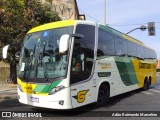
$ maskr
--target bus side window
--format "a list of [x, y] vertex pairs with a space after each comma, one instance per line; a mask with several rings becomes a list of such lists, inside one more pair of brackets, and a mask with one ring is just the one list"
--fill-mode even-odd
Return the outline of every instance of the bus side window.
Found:
[[98, 58], [105, 56], [111, 55], [115, 55], [115, 47], [114, 42], [115, 44], [114, 39], [114, 35], [111, 33], [101, 28], [99, 28], [98, 44], [97, 57]]

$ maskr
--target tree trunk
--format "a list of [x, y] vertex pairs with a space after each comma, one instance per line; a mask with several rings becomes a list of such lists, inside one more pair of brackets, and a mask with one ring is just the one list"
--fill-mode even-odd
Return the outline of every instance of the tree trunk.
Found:
[[12, 75], [13, 83], [16, 84], [17, 82], [17, 68], [16, 63], [15, 61], [12, 65]]
[[13, 56], [13, 61], [11, 61], [10, 66], [10, 78], [12, 82], [12, 83], [16, 84], [17, 82], [17, 71], [16, 58], [15, 53]]

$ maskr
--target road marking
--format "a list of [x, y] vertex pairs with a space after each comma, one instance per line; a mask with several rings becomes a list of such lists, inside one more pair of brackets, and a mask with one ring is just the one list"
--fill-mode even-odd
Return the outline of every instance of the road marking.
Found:
[[149, 89], [149, 91], [156, 92], [156, 93], [160, 93], [160, 91], [158, 90], [153, 89]]
[[146, 91], [141, 92], [147, 95], [155, 95], [151, 93]]

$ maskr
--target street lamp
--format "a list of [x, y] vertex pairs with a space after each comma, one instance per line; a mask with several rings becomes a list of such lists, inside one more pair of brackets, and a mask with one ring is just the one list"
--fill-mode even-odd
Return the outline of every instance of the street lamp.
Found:
[[140, 31], [144, 31], [148, 28], [144, 25], [143, 24], [140, 28], [136, 28], [126, 33], [127, 34], [128, 34], [138, 29], [142, 30]]

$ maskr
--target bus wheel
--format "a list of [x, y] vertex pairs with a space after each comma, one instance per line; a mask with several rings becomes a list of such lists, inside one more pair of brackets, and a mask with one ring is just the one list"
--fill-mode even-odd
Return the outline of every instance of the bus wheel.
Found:
[[98, 96], [97, 104], [98, 106], [102, 106], [106, 104], [107, 103], [109, 99], [110, 93], [109, 87], [108, 87], [104, 84], [102, 84], [99, 89]]
[[145, 90], [145, 91], [149, 89], [149, 84], [148, 80], [145, 80], [143, 89]]

